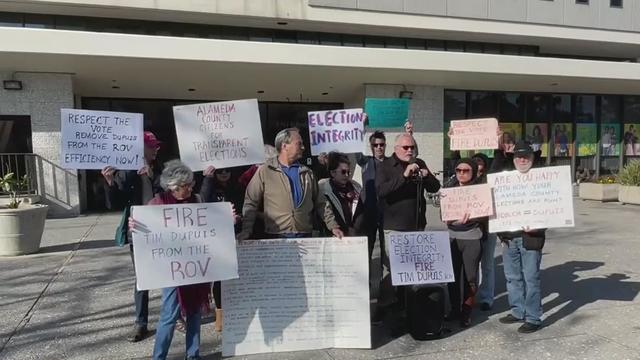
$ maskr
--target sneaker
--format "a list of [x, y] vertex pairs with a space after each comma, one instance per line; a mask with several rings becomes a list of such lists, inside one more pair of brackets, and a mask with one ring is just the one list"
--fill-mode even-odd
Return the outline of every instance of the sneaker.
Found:
[[511, 314], [506, 315], [506, 316], [499, 318], [499, 322], [505, 324], [511, 324], [521, 322], [523, 321], [523, 319], [519, 319]]
[[492, 309], [492, 305], [491, 305], [487, 303], [481, 303], [480, 305], [480, 309], [483, 311], [491, 311]]
[[138, 326], [136, 325], [134, 332], [127, 339], [131, 342], [138, 342], [144, 339], [149, 335], [149, 330], [148, 332], [147, 326]]
[[535, 324], [527, 322], [524, 323], [524, 324], [519, 327], [517, 331], [520, 333], [532, 333], [540, 329], [543, 326], [540, 324]]

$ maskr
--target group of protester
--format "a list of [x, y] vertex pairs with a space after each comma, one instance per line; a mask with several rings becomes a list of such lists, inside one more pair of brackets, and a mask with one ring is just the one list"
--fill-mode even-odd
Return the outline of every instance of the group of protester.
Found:
[[[284, 129], [275, 136], [274, 147], [265, 146], [265, 164], [251, 166], [237, 181], [232, 179], [229, 170], [209, 167], [201, 173], [194, 173], [178, 159], [159, 165], [156, 158], [160, 143], [151, 132], [144, 132], [146, 166], [138, 171], [119, 171], [110, 167], [103, 169], [110, 204], [122, 206], [226, 201], [233, 204], [237, 240], [280, 238], [307, 238], [320, 234], [341, 238], [345, 236], [367, 236], [370, 260], [378, 240], [384, 269], [376, 310], [372, 315], [372, 322], [378, 323], [395, 309], [403, 309], [404, 287], [392, 287], [389, 272], [388, 250], [383, 239], [385, 231], [424, 231], [426, 227], [426, 193], [437, 193], [442, 185], [423, 160], [417, 158], [417, 146], [410, 127], [395, 138], [392, 155], [386, 156], [387, 139], [383, 132], [377, 130], [368, 138], [372, 155], [356, 154], [355, 161], [362, 169], [362, 186], [352, 179], [353, 164], [348, 154], [331, 153], [321, 160], [328, 177], [318, 180], [310, 168], [300, 163], [304, 149], [303, 140], [297, 128]], [[482, 310], [491, 310], [494, 297], [494, 255], [497, 238], [502, 241], [504, 267], [511, 313], [499, 320], [503, 323], [524, 322], [519, 331], [524, 333], [536, 331], [541, 325], [540, 270], [541, 251], [544, 241], [544, 230], [523, 229], [516, 232], [489, 234], [487, 218], [471, 219], [466, 215], [461, 219], [447, 223], [456, 282], [449, 284], [450, 311], [448, 318], [458, 320], [463, 328], [471, 325], [471, 314], [477, 298]], [[216, 331], [223, 331], [220, 284], [200, 284], [163, 289], [162, 302], [153, 355], [154, 360], [166, 358], [175, 327], [186, 333], [187, 358], [199, 358], [200, 318], [209, 308], [209, 293], [213, 293], [215, 303]], [[492, 163], [482, 154], [456, 161], [455, 176], [445, 182], [445, 186], [465, 186], [486, 182], [486, 173], [517, 169], [526, 173], [534, 163], [533, 149], [524, 140], [515, 144], [502, 141]], [[134, 292], [136, 319], [131, 341], [139, 341], [148, 336], [148, 290]], [[480, 264], [482, 271], [482, 284], [478, 276]], [[135, 220], [130, 218], [129, 227], [135, 227]], [[129, 241], [132, 258], [134, 250]]]

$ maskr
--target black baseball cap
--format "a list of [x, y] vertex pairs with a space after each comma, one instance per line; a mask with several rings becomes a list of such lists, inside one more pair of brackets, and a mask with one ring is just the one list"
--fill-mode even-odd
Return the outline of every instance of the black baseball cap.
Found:
[[529, 143], [525, 140], [519, 140], [515, 145], [513, 153], [514, 153], [514, 157], [519, 155], [523, 156], [527, 156], [533, 154], [533, 150]]

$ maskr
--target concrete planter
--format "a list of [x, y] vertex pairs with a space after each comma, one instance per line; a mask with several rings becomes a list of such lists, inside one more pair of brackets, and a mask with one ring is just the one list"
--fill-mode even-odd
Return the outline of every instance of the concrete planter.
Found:
[[629, 186], [621, 185], [619, 190], [618, 199], [622, 204], [633, 204], [640, 205], [640, 186]]
[[606, 201], [618, 201], [619, 184], [608, 184], [586, 183], [580, 183], [579, 188], [579, 197], [584, 200], [596, 200], [605, 202]]
[[38, 251], [40, 247], [48, 206], [39, 204], [32, 205], [22, 205], [16, 209], [0, 208], [0, 256], [13, 256], [33, 253]]

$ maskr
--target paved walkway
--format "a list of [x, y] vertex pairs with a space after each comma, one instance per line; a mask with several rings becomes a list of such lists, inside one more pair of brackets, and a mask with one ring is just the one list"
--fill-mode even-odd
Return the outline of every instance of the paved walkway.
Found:
[[[533, 334], [521, 335], [516, 332], [517, 325], [502, 325], [497, 320], [507, 309], [506, 296], [499, 249], [496, 254], [498, 262], [497, 300], [492, 313], [475, 313], [473, 326], [462, 331], [452, 324], [453, 332], [441, 340], [417, 343], [407, 335], [393, 338], [388, 328], [381, 326], [372, 328], [374, 350], [335, 349], [251, 356], [247, 359], [435, 359], [640, 359], [640, 213], [640, 207], [610, 203], [581, 202], [576, 203], [577, 228], [549, 231], [543, 259], [543, 301], [545, 313], [544, 328]], [[119, 215], [107, 214], [68, 219], [47, 220], [41, 253], [28, 256], [0, 259], [0, 353], [0, 359], [133, 359], [149, 357], [153, 344], [153, 337], [134, 345], [125, 340], [125, 334], [132, 329], [132, 306], [133, 272], [128, 250], [114, 247], [112, 238]], [[202, 353], [205, 359], [220, 359], [220, 338], [214, 335], [211, 319], [203, 325]], [[153, 291], [150, 307], [152, 329], [156, 321], [159, 307], [159, 292]], [[176, 335], [172, 349], [175, 359], [181, 358], [184, 347], [184, 336]], [[435, 218], [432, 208], [430, 218]]]

